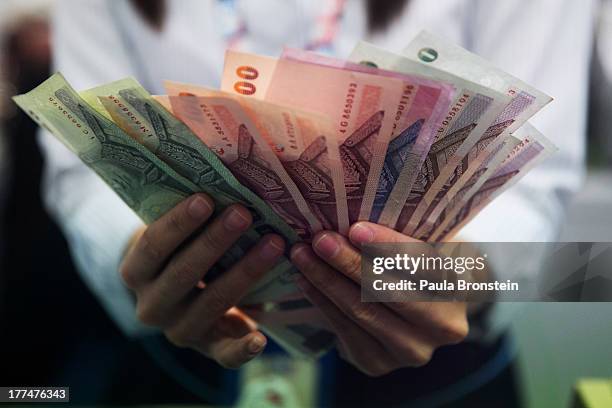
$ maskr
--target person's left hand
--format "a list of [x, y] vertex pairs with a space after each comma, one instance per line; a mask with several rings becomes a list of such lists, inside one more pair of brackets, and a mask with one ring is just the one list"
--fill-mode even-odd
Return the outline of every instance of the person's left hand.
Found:
[[468, 328], [466, 304], [462, 302], [414, 302], [396, 303], [362, 302], [360, 285], [361, 255], [358, 249], [361, 245], [374, 242], [387, 243], [414, 242], [418, 241], [388, 228], [367, 222], [360, 222], [351, 227], [348, 240], [337, 233], [326, 231], [316, 235], [312, 245], [298, 244], [292, 247], [291, 260], [303, 274], [297, 281], [306, 297], [321, 310], [338, 337], [338, 348], [341, 356], [365, 373], [372, 376], [381, 376], [401, 367], [416, 367], [424, 365], [430, 360], [435, 349], [440, 346], [458, 343], [467, 336]]

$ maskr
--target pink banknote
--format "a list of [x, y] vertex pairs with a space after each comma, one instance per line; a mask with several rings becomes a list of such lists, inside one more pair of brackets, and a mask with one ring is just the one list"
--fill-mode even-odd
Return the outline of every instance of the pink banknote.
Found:
[[470, 189], [461, 193], [447, 209], [448, 213], [444, 222], [440, 223], [436, 228], [430, 239], [436, 241], [446, 241], [456, 235], [459, 230], [479, 213], [486, 205], [521, 179], [532, 168], [551, 155], [557, 149], [538, 132], [529, 125], [525, 125], [527, 134], [511, 151], [498, 167], [490, 170], [490, 175], [482, 175], [483, 182], [477, 184]]
[[329, 67], [339, 68], [351, 71], [367, 73], [402, 80], [404, 92], [395, 114], [393, 130], [384, 160], [384, 164], [380, 176], [369, 220], [373, 222], [378, 222], [381, 214], [390, 197], [394, 187], [399, 181], [405, 188], [410, 189], [433, 141], [437, 127], [443, 116], [447, 111], [454, 92], [453, 86], [444, 82], [436, 81], [413, 75], [403, 74], [399, 72], [383, 70], [372, 66], [345, 61], [298, 49], [290, 48], [285, 48], [281, 58]]
[[[517, 92], [512, 90], [508, 93], [514, 97], [511, 101], [455, 169], [449, 178], [431, 201], [421, 201], [413, 214], [412, 233], [416, 237], [425, 236], [432, 231], [442, 212], [457, 193], [463, 188], [464, 184], [472, 184], [484, 170], [486, 163], [494, 157], [502, 146], [504, 139], [508, 137], [505, 132], [515, 123], [520, 114], [526, 110], [534, 101], [535, 97], [524, 92]], [[521, 120], [521, 125], [526, 119]]]
[[217, 91], [210, 91], [209, 96], [188, 95], [185, 91], [181, 96], [172, 96], [173, 89], [169, 89], [171, 106], [175, 115], [187, 124], [192, 130], [211, 150], [217, 154], [239, 180], [265, 200], [277, 214], [296, 230], [302, 239], [309, 241], [315, 233], [324, 227], [310, 205], [303, 197], [298, 187], [271, 147], [267, 138], [270, 128], [264, 128], [254, 121], [252, 117], [257, 116], [260, 120], [275, 128], [273, 133], [289, 140], [289, 133], [301, 131], [296, 119], [287, 112], [276, 110], [274, 106], [253, 103], [248, 107], [243, 106], [236, 98], [229, 95], [223, 96]]
[[375, 200], [386, 151], [393, 132], [396, 113], [407, 95], [403, 80], [313, 64], [227, 51], [222, 86], [223, 90], [295, 107], [328, 115], [334, 123], [336, 140], [344, 178], [343, 186], [338, 186], [338, 192], [346, 198], [338, 202], [338, 231], [346, 233], [350, 224], [358, 220], [368, 220]]
[[[464, 184], [469, 183], [472, 177], [508, 137], [543, 107], [550, 102], [552, 98], [521, 80], [507, 73], [493, 64], [461, 47], [431, 33], [422, 30], [403, 51], [405, 56], [427, 68], [435, 68], [488, 87], [511, 98], [507, 105], [444, 183], [438, 188], [431, 189], [435, 193], [422, 200], [412, 215], [407, 232], [417, 236], [430, 231], [442, 211]], [[425, 49], [436, 50], [435, 60], [421, 59], [421, 52]]]

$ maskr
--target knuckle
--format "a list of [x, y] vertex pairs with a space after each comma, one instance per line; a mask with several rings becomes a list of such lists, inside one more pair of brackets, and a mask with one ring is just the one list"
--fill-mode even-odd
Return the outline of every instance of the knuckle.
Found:
[[432, 346], [425, 344], [404, 344], [398, 348], [397, 359], [401, 366], [418, 368], [428, 364], [432, 357], [434, 349]]
[[170, 343], [177, 347], [182, 348], [192, 347], [194, 343], [193, 339], [191, 339], [181, 327], [174, 327], [163, 332], [165, 336]]
[[242, 365], [243, 364], [240, 360], [240, 359], [235, 356], [221, 355], [215, 359], [219, 365], [226, 369], [233, 369], [231, 370], [239, 369]]
[[164, 260], [162, 251], [156, 244], [156, 240], [152, 233], [150, 228], [147, 228], [140, 238], [138, 246], [140, 251], [144, 254], [147, 258], [155, 263], [160, 263]]
[[394, 370], [394, 367], [388, 365], [378, 361], [378, 362], [373, 360], [368, 364], [364, 367], [363, 372], [367, 375], [371, 377], [380, 377], [390, 373], [390, 372]]
[[119, 273], [124, 283], [128, 288], [133, 289], [138, 286], [138, 281], [134, 275], [132, 269], [127, 266], [125, 262], [120, 265], [119, 269]]
[[183, 235], [188, 232], [185, 219], [182, 214], [177, 211], [172, 211], [168, 216], [168, 226], [173, 230]]
[[441, 334], [441, 339], [447, 344], [453, 344], [458, 343], [464, 340], [467, 336], [469, 332], [469, 325], [466, 318], [461, 318], [459, 319], [447, 320], [443, 322], [439, 323], [439, 330]]
[[424, 366], [430, 362], [433, 355], [433, 348], [429, 347], [421, 347], [417, 349], [413, 349], [409, 358], [410, 365], [414, 367], [420, 367]]
[[187, 260], [183, 260], [178, 263], [170, 266], [171, 275], [176, 279], [172, 279], [172, 281], [185, 285], [192, 285], [196, 283], [200, 278], [202, 274], [200, 269], [192, 262]]
[[351, 276], [356, 275], [358, 276], [361, 270], [361, 257], [357, 255], [353, 255], [346, 257], [346, 260], [344, 260], [342, 266], [341, 265], [343, 271], [351, 275]]
[[248, 263], [250, 264], [245, 264], [240, 267], [242, 274], [246, 276], [248, 281], [252, 281], [257, 280], [266, 272], [267, 272], [269, 268], [267, 268], [263, 265], [258, 263]]
[[149, 326], [156, 326], [158, 323], [158, 319], [154, 309], [148, 302], [144, 302], [140, 301], [137, 305], [136, 313], [137, 315], [137, 319], [142, 323]]
[[229, 237], [224, 234], [217, 234], [213, 233], [210, 228], [206, 228], [200, 235], [198, 241], [203, 248], [207, 251], [215, 253], [225, 252], [225, 243]]
[[303, 273], [308, 277], [308, 281], [316, 288], [323, 288], [325, 287], [331, 290], [338, 288], [341, 283], [342, 279], [346, 279], [341, 274], [337, 273], [329, 273], [331, 272], [326, 265], [322, 265], [318, 262], [314, 262], [304, 268]]
[[353, 316], [359, 321], [366, 322], [376, 322], [379, 315], [378, 305], [375, 303], [360, 303], [352, 309]]
[[218, 313], [226, 310], [233, 306], [225, 294], [215, 285], [212, 285], [205, 289], [205, 294], [207, 298], [209, 308], [213, 311]]
[[324, 276], [326, 275], [320, 266], [314, 264], [306, 267], [303, 272], [307, 275], [310, 282], [315, 287], [321, 287], [325, 285], [329, 286], [330, 288], [336, 286], [337, 279], [334, 274], [329, 274], [328, 279], [325, 279]]

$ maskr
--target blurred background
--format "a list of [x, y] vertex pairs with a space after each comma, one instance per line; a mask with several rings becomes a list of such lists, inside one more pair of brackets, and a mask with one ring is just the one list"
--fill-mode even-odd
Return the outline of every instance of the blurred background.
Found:
[[[138, 344], [123, 337], [79, 278], [73, 266], [62, 234], [43, 209], [40, 192], [42, 161], [35, 137], [36, 127], [10, 100], [11, 95], [27, 92], [48, 77], [50, 69], [50, 51], [48, 15], [53, 0], [0, 0], [0, 362], [0, 385], [69, 385], [73, 402], [112, 401], [164, 403], [173, 401], [173, 396], [181, 395], [180, 400], [190, 402], [184, 391], [164, 374]], [[515, 319], [513, 329], [516, 335], [522, 376], [523, 397], [528, 407], [569, 407], [573, 385], [581, 377], [612, 377], [612, 304], [528, 304]], [[584, 189], [573, 201], [561, 240], [576, 241], [612, 241], [612, 58], [612, 0], [604, 0], [601, 4], [592, 63], [589, 130], [589, 172]], [[140, 381], [127, 381], [137, 375]]]

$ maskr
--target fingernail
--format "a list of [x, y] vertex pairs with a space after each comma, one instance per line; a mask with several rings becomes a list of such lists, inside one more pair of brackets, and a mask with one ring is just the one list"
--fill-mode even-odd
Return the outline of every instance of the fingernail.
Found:
[[271, 238], [263, 244], [261, 249], [259, 253], [260, 257], [264, 260], [273, 260], [279, 257], [283, 253], [284, 247], [282, 240], [279, 244], [280, 238]]
[[309, 258], [307, 254], [307, 245], [301, 244], [297, 244], [292, 248], [290, 256], [293, 263], [297, 265], [298, 266], [303, 265], [307, 262]]
[[202, 219], [212, 212], [212, 208], [208, 202], [203, 198], [198, 196], [194, 198], [188, 206], [188, 212], [191, 217], [196, 220], [200, 220]]
[[351, 228], [349, 235], [351, 241], [356, 244], [363, 244], [372, 242], [374, 238], [374, 233], [371, 228], [366, 225], [362, 223], [358, 223]]
[[249, 224], [249, 219], [244, 216], [241, 211], [237, 210], [238, 209], [234, 209], [224, 218], [224, 225], [228, 231], [241, 231], [247, 228]]
[[320, 255], [325, 258], [332, 258], [336, 256], [340, 249], [340, 246], [335, 237], [327, 233], [322, 234], [313, 244], [314, 247], [318, 253]]
[[259, 353], [265, 346], [266, 345], [266, 341], [264, 337], [260, 335], [256, 336], [249, 342], [248, 347], [249, 352], [253, 354]]

